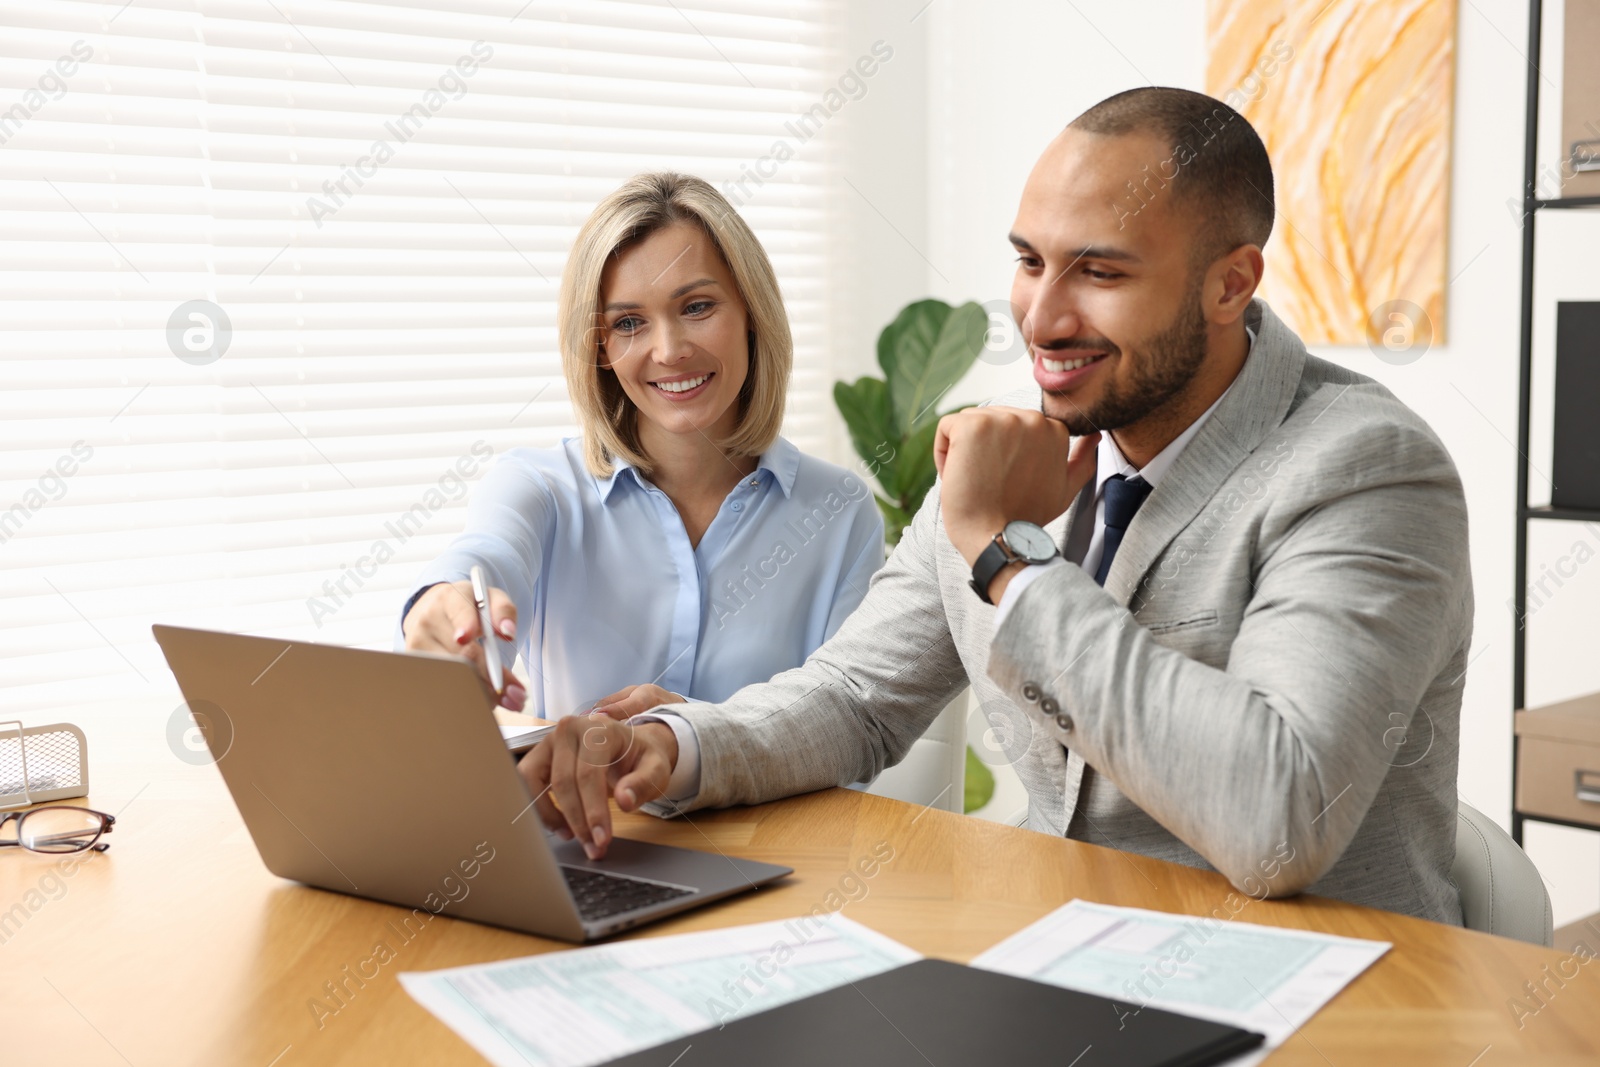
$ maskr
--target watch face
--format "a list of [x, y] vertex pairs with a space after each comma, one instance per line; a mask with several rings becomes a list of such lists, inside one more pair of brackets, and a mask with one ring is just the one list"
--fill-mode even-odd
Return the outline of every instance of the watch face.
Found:
[[1014, 521], [1007, 524], [1004, 530], [1004, 540], [1014, 554], [1031, 563], [1042, 563], [1053, 557], [1058, 549], [1049, 534], [1042, 528], [1032, 523], [1020, 521]]

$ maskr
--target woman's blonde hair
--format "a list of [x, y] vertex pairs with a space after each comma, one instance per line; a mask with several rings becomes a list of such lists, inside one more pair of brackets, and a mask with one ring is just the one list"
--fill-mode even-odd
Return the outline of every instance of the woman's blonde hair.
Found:
[[615, 459], [624, 459], [648, 475], [653, 467], [639, 444], [637, 408], [626, 395], [615, 373], [601, 361], [601, 278], [608, 261], [660, 229], [677, 222], [693, 222], [705, 232], [731, 272], [747, 311], [750, 338], [748, 374], [738, 399], [738, 422], [732, 434], [718, 445], [735, 456], [758, 456], [767, 450], [779, 434], [793, 357], [792, 339], [776, 276], [761, 243], [725, 198], [703, 179], [672, 172], [651, 172], [631, 178], [597, 205], [578, 233], [561, 280], [557, 321], [564, 369], [570, 396], [582, 422], [586, 466], [598, 478], [612, 474]]

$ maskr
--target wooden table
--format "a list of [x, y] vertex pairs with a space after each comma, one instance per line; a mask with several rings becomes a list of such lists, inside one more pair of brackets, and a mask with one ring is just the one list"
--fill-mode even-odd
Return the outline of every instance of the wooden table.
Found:
[[[29, 726], [63, 718], [82, 724], [91, 740], [91, 805], [119, 816], [109, 852], [87, 858], [65, 879], [47, 857], [0, 852], [0, 1062], [9, 1065], [80, 1065], [297, 1067], [302, 1064], [482, 1063], [478, 1055], [403, 993], [395, 974], [540, 953], [567, 945], [444, 917], [430, 924], [332, 1015], [310, 1005], [393, 933], [386, 925], [401, 909], [284, 882], [266, 872], [214, 767], [183, 764], [167, 747], [165, 714], [85, 713], [28, 719]], [[886, 842], [894, 858], [853, 892], [844, 914], [929, 955], [965, 961], [1072, 898], [1199, 915], [1222, 906], [1231, 889], [1219, 875], [845, 790], [832, 790], [748, 809], [700, 813], [678, 822], [619, 815], [618, 830], [628, 836], [787, 864], [798, 873], [782, 885], [662, 922], [630, 935], [643, 937], [800, 915], [835, 893], [850, 897], [853, 862]], [[1580, 966], [1556, 951], [1322, 899], [1250, 902], [1236, 920], [1391, 941], [1395, 947], [1271, 1057], [1271, 1064], [1346, 1065], [1393, 1064], [1592, 1066], [1600, 1062], [1600, 962]], [[1552, 992], [1519, 1028], [1509, 1004], [1533, 1006], [1523, 983], [1543, 981]], [[1563, 965], [1578, 976], [1556, 985]]]

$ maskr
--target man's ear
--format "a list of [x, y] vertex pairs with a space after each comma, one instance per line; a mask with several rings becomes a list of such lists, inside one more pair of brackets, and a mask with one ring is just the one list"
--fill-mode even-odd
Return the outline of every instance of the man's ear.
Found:
[[1264, 265], [1261, 249], [1255, 244], [1244, 244], [1215, 261], [1208, 270], [1203, 291], [1203, 305], [1207, 320], [1214, 325], [1228, 325], [1242, 316], [1247, 309], [1261, 281]]

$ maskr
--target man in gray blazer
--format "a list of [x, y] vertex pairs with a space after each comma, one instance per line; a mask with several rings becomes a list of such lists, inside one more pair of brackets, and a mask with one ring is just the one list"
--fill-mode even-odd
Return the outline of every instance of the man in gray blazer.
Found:
[[[1452, 459], [1425, 423], [1376, 382], [1316, 358], [1255, 294], [1273, 218], [1271, 163], [1247, 120], [1216, 100], [1182, 90], [1146, 88], [1112, 97], [1080, 116], [1047, 149], [1028, 179], [1011, 238], [1019, 260], [1011, 298], [1033, 357], [1034, 387], [942, 420], [935, 448], [941, 478], [857, 611], [804, 665], [717, 704], [676, 704], [624, 722], [604, 716], [569, 719], [521, 764], [544, 822], [602, 855], [610, 839], [608, 794], [626, 811], [655, 800], [659, 812], [755, 802], [871, 778], [899, 759], [961, 687], [969, 684], [1027, 787], [1031, 828], [1216, 871], [1256, 898], [1307, 891], [1459, 925], [1462, 910], [1449, 874], [1454, 854], [1459, 713], [1472, 616], [1465, 501]], [[644, 686], [619, 703], [622, 714], [649, 710], [666, 698]]]

